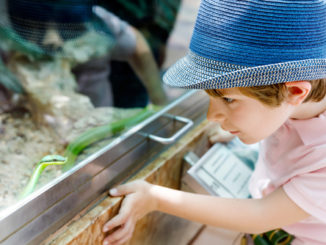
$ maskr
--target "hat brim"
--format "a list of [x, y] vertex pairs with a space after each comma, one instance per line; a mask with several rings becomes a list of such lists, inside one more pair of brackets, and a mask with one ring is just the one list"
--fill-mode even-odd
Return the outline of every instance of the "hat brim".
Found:
[[311, 80], [326, 78], [326, 59], [310, 59], [295, 61], [289, 61], [281, 63], [250, 67], [226, 63], [221, 61], [217, 61], [206, 58], [189, 51], [187, 55], [178, 61], [166, 71], [163, 77], [164, 83], [172, 87], [191, 89], [219, 89], [237, 87], [246, 87], [266, 85], [288, 82], [294, 81]]

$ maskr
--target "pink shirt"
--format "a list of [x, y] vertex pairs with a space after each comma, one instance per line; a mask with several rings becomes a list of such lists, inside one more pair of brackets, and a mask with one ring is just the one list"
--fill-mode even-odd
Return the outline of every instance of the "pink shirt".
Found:
[[282, 228], [296, 237], [292, 244], [297, 245], [315, 245], [326, 244], [326, 111], [317, 117], [305, 120], [289, 120], [283, 125], [272, 135], [261, 143], [260, 154], [255, 170], [251, 178], [249, 188], [251, 193], [254, 198], [260, 198], [265, 195], [282, 186], [289, 197], [301, 208], [312, 216], [295, 224], [284, 227]]

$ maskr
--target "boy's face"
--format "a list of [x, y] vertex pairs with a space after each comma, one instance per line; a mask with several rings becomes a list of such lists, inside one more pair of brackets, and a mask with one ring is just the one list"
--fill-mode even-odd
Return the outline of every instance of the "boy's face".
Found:
[[242, 94], [237, 88], [222, 89], [223, 97], [210, 97], [210, 102], [207, 117], [208, 120], [220, 123], [221, 127], [225, 130], [239, 137], [241, 141], [247, 144], [255, 143], [269, 136], [277, 130], [290, 116], [293, 109], [291, 105], [285, 102], [277, 107], [270, 107], [255, 99]]

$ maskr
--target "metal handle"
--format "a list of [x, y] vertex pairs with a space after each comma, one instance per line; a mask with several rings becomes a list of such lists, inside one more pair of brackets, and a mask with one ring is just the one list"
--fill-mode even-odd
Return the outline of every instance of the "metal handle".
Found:
[[168, 117], [176, 121], [180, 122], [185, 123], [185, 126], [183, 127], [173, 135], [171, 137], [167, 138], [162, 137], [151, 134], [144, 135], [150, 139], [163, 144], [169, 144], [174, 143], [177, 139], [179, 137], [189, 130], [193, 125], [194, 124], [192, 120], [184, 117], [176, 116], [169, 114], [165, 114], [162, 116]]

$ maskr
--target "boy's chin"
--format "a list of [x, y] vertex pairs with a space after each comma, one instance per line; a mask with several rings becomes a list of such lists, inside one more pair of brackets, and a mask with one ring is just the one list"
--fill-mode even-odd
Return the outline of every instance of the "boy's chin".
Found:
[[245, 137], [238, 136], [239, 140], [243, 143], [248, 145], [257, 143], [261, 141], [262, 139], [247, 138]]

